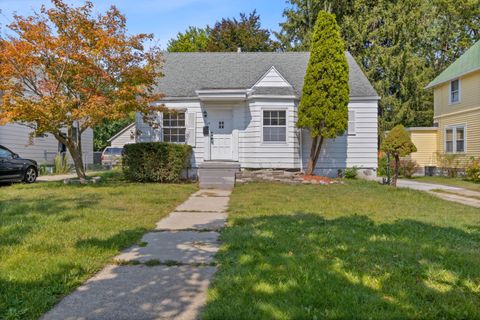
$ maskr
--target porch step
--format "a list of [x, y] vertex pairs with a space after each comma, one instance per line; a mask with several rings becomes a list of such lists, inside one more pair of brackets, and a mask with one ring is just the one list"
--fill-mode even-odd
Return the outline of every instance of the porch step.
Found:
[[240, 169], [240, 165], [238, 162], [220, 161], [206, 161], [199, 165], [198, 173], [200, 185], [200, 189], [217, 189], [230, 190], [234, 188], [235, 182], [235, 175]]

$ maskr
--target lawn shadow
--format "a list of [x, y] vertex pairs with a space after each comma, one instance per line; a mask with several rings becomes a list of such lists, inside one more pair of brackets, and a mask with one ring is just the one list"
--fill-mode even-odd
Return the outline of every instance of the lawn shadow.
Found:
[[247, 319], [287, 318], [303, 318], [472, 318], [480, 317], [480, 267], [480, 235], [479, 231], [469, 232], [454, 228], [443, 227], [412, 220], [399, 220], [392, 223], [376, 223], [368, 217], [356, 215], [327, 220], [317, 214], [300, 213], [293, 215], [278, 215], [249, 218], [234, 218], [234, 225], [223, 232], [224, 245], [217, 256], [220, 266], [211, 290], [209, 302], [203, 314], [206, 319], [232, 318]]
[[93, 247], [104, 249], [113, 249], [117, 251], [122, 250], [130, 246], [135, 243], [138, 243], [142, 237], [148, 230], [145, 228], [137, 228], [129, 230], [125, 230], [105, 239], [94, 238], [90, 238], [77, 241], [75, 247], [82, 249], [87, 249]]
[[[83, 277], [88, 271], [74, 263], [64, 263], [56, 266], [54, 270], [46, 274], [40, 279], [28, 281], [20, 281], [4, 278], [0, 273], [0, 319], [38, 319], [41, 315], [55, 304], [60, 294], [71, 291], [83, 281]], [[53, 280], [55, 285], [51, 284]]]

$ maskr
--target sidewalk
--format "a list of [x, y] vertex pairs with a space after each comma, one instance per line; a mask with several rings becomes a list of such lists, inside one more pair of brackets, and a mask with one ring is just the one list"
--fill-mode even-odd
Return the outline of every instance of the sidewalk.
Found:
[[[480, 208], [480, 192], [473, 191], [462, 188], [430, 183], [419, 182], [403, 179], [399, 179], [397, 182], [397, 187], [409, 188], [417, 190], [424, 191], [428, 192], [442, 199], [467, 205]], [[439, 190], [442, 192], [435, 191], [433, 190]]]
[[219, 248], [219, 231], [225, 224], [227, 216], [226, 211], [229, 199], [230, 191], [216, 190], [199, 190], [167, 217], [158, 222], [155, 230], [144, 235], [141, 243], [124, 251], [114, 259], [116, 264], [109, 265], [63, 300], [41, 318], [45, 320], [60, 319], [197, 319], [202, 308], [206, 301], [208, 286], [216, 270], [214, 256]]

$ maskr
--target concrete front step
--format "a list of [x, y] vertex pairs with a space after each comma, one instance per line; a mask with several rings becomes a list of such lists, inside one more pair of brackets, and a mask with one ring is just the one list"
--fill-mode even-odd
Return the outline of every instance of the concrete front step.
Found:
[[234, 188], [235, 182], [235, 177], [236, 173], [240, 170], [240, 165], [238, 162], [220, 161], [206, 161], [199, 165], [198, 175], [199, 175], [200, 188], [205, 189], [217, 189], [230, 190]]

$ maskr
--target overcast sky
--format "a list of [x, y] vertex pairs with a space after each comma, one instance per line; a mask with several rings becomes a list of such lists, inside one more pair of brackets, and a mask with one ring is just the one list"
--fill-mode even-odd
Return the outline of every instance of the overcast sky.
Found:
[[[240, 12], [248, 13], [256, 9], [261, 17], [262, 27], [275, 30], [279, 29], [279, 23], [283, 21], [282, 14], [283, 10], [287, 5], [285, 0], [93, 0], [97, 10], [103, 11], [114, 3], [126, 16], [129, 33], [153, 33], [164, 50], [169, 39], [174, 37], [179, 32], [183, 32], [189, 25], [203, 27], [208, 24], [212, 25], [219, 19], [223, 17], [238, 17]], [[50, 5], [50, 0], [0, 0], [0, 24], [5, 26], [11, 19], [13, 12], [23, 15], [28, 15], [35, 9], [39, 9], [42, 4]], [[70, 2], [83, 3], [79, 0], [70, 0]]]

